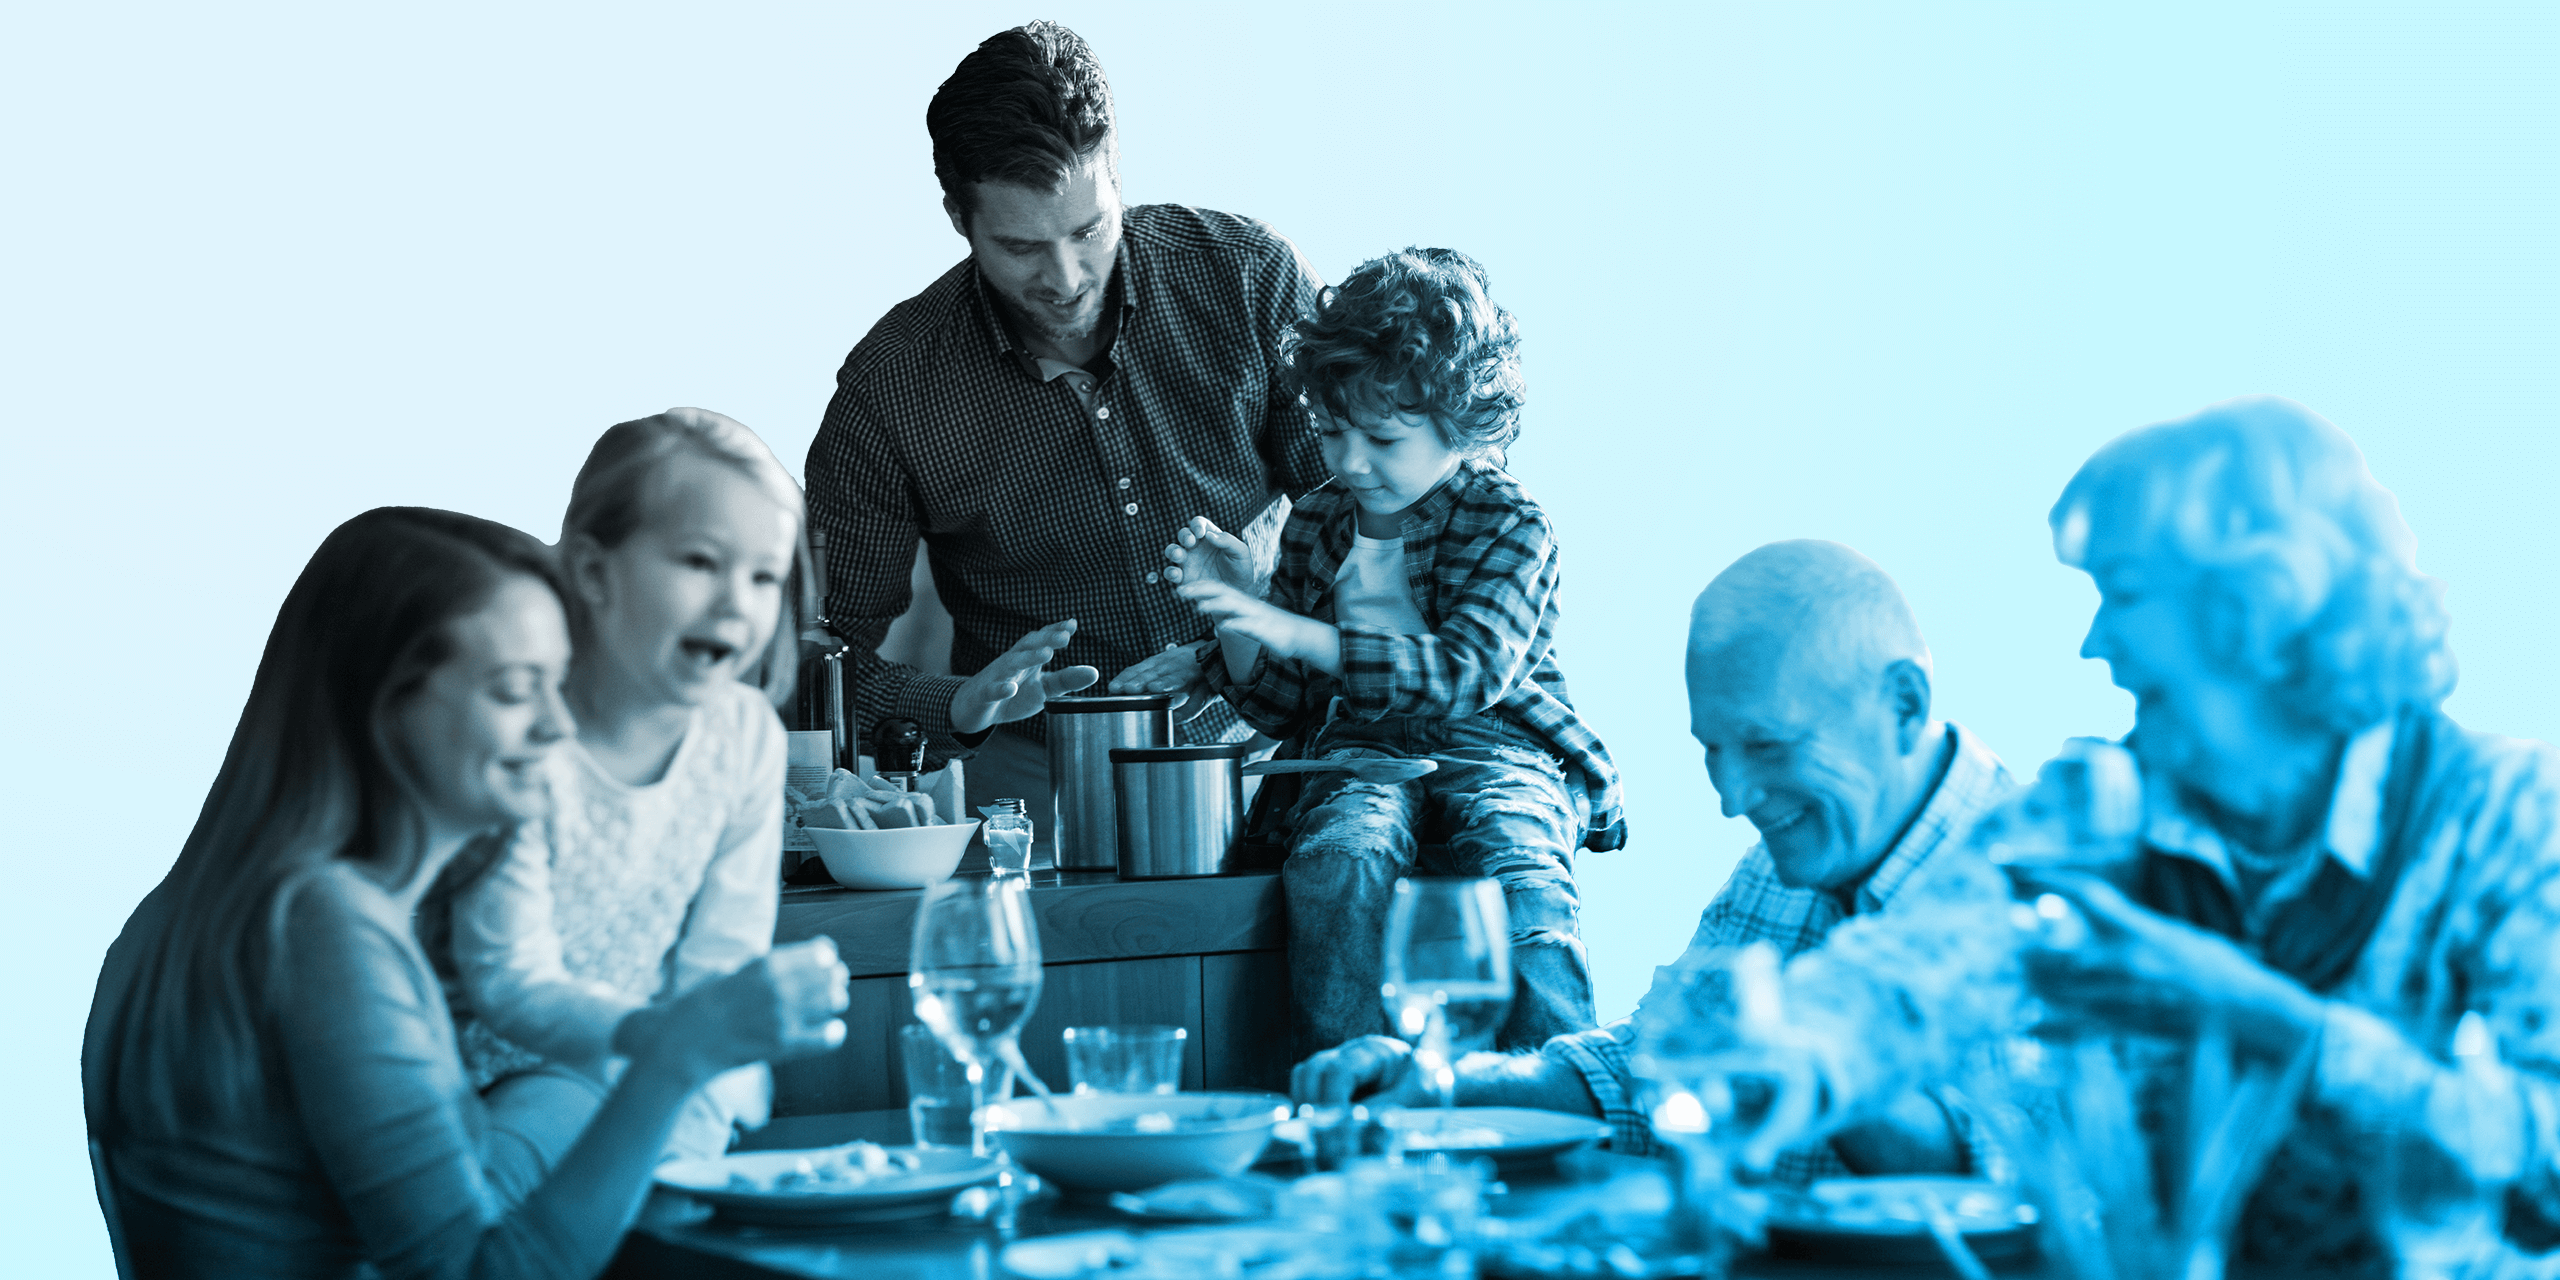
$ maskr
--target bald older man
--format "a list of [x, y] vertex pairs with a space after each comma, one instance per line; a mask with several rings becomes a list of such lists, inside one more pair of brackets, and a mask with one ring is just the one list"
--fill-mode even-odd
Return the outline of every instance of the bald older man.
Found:
[[[1957, 725], [1932, 717], [1930, 654], [1904, 597], [1880, 567], [1845, 546], [1815, 540], [1766, 545], [1742, 557], [1711, 582], [1693, 607], [1686, 669], [1692, 724], [1725, 815], [1748, 817], [1762, 836], [1706, 910], [1680, 969], [1710, 950], [1767, 941], [1789, 957], [1816, 947], [1842, 920], [1882, 911], [1937, 860], [1965, 856], [1962, 834], [2015, 790], [2000, 760]], [[1634, 1016], [1591, 1031], [1558, 1036], [1533, 1055], [1473, 1054], [1458, 1065], [1461, 1104], [1525, 1106], [1598, 1116], [1612, 1122], [1619, 1151], [1649, 1152], [1656, 1146], [1629, 1068]], [[1964, 1118], [1935, 1093], [1914, 1091], [1857, 1125], [1779, 1156], [1773, 1176], [1794, 1184], [1837, 1175], [1964, 1171], [1973, 1159]], [[1316, 1056], [1298, 1066], [1291, 1085], [1301, 1101], [1340, 1102], [1375, 1090], [1386, 1103], [1419, 1102], [1426, 1093], [1400, 1041], [1370, 1036]]]

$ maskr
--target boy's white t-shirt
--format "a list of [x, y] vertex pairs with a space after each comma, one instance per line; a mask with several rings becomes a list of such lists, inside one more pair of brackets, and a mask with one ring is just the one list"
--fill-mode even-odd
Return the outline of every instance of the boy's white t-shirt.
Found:
[[1406, 568], [1404, 544], [1400, 538], [1374, 539], [1355, 534], [1353, 548], [1335, 579], [1335, 623], [1367, 625], [1406, 635], [1431, 634], [1413, 599]]

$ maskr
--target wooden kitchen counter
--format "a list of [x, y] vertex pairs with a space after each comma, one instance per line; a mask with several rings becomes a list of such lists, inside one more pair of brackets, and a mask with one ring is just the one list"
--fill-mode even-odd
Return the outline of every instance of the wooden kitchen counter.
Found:
[[[1021, 1038], [1026, 1060], [1043, 1079], [1063, 1091], [1067, 1083], [1060, 1033], [1066, 1026], [1149, 1023], [1184, 1026], [1190, 1033], [1182, 1080], [1184, 1089], [1285, 1089], [1290, 1066], [1283, 896], [1277, 872], [1263, 871], [1197, 879], [1124, 881], [1111, 872], [1040, 872], [1032, 875], [1031, 897], [1045, 958], [1043, 991]], [[885, 1112], [863, 1128], [904, 1128], [905, 1085], [896, 1028], [915, 1021], [906, 980], [910, 939], [921, 891], [868, 891], [785, 885], [777, 925], [777, 944], [825, 935], [833, 938], [853, 977], [847, 1044], [840, 1052], [775, 1068], [777, 1118], [852, 1112]]]

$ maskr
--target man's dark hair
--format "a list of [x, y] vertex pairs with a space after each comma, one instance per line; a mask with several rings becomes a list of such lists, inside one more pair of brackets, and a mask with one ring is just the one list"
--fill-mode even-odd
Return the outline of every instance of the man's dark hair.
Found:
[[939, 88], [925, 113], [937, 177], [947, 198], [956, 202], [965, 225], [974, 215], [973, 186], [981, 181], [995, 181], [1053, 191], [1063, 186], [1073, 168], [1099, 157], [1116, 185], [1112, 102], [1103, 70], [1086, 41], [1065, 27], [1049, 21], [1036, 21], [989, 38], [967, 57]]

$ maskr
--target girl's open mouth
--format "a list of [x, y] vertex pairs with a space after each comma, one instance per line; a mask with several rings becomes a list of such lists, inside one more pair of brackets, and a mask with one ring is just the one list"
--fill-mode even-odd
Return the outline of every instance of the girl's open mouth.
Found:
[[716, 640], [686, 639], [679, 642], [680, 651], [695, 664], [706, 668], [716, 666], [726, 661], [738, 651], [735, 647]]

